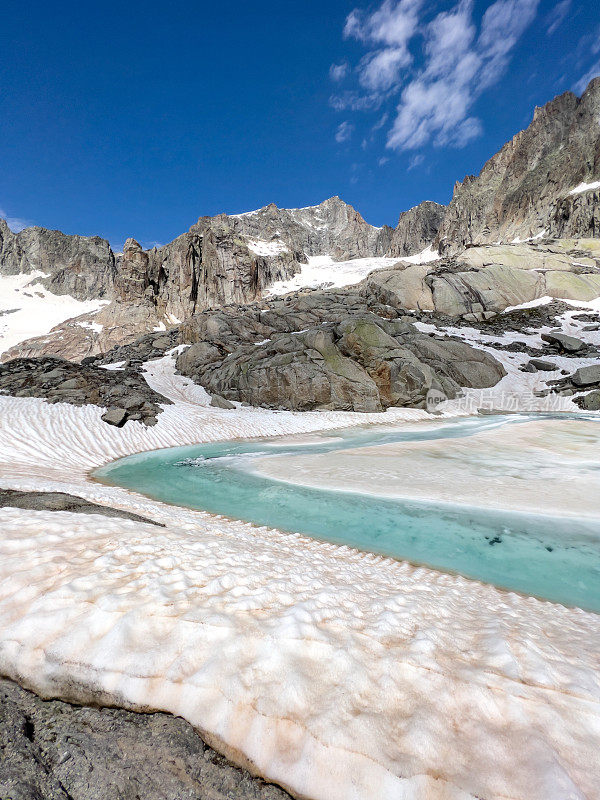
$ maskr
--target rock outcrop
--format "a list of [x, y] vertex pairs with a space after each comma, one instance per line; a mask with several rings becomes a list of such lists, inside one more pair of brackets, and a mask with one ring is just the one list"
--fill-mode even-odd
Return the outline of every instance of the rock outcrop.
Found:
[[116, 260], [108, 242], [100, 237], [86, 237], [67, 234], [38, 227], [27, 228], [18, 233], [13, 233], [4, 220], [0, 219], [0, 274], [9, 275], [39, 271], [45, 273], [42, 283], [54, 294], [68, 294], [80, 300], [111, 297], [116, 273]]
[[586, 238], [600, 236], [598, 224], [600, 196], [599, 189], [571, 193], [580, 187], [600, 181], [600, 77], [591, 82], [580, 99], [568, 91], [535, 111], [533, 121], [527, 129], [519, 133], [485, 164], [478, 176], [469, 176], [455, 186], [453, 198], [447, 209], [436, 242], [442, 254], [456, 253], [471, 245], [541, 236]]
[[230, 800], [283, 800], [290, 797], [285, 791], [236, 767], [208, 746], [185, 720], [162, 713], [142, 714], [119, 709], [78, 706], [55, 700], [43, 700], [8, 680], [0, 679], [0, 797], [16, 800], [164, 800]]
[[67, 403], [78, 406], [92, 404], [120, 412], [118, 422], [111, 417], [106, 422], [120, 426], [131, 420], [136, 420], [148, 425], [156, 424], [158, 414], [162, 412], [162, 405], [171, 404], [170, 400], [151, 389], [142, 376], [133, 369], [108, 370], [86, 364], [76, 364], [60, 358], [47, 357], [34, 359], [19, 358], [0, 365], [0, 392], [18, 397], [40, 397], [52, 403]]
[[335, 409], [371, 412], [394, 406], [424, 407], [429, 389], [441, 391], [448, 397], [456, 397], [463, 387], [486, 388], [495, 385], [505, 373], [499, 362], [491, 356], [458, 340], [432, 337], [417, 331], [410, 318], [350, 291], [304, 293], [250, 307], [208, 312], [190, 318], [181, 328], [181, 341], [194, 343], [177, 358], [177, 368], [211, 393], [227, 399], [266, 407], [296, 410]]
[[600, 180], [591, 184], [585, 185], [589, 187], [578, 191], [574, 194], [570, 193], [565, 197], [557, 201], [550, 218], [548, 230], [549, 237], [566, 238], [577, 236], [600, 238]]
[[502, 311], [508, 307], [520, 305], [547, 296], [554, 298], [588, 301], [600, 296], [600, 240], [568, 240], [554, 243], [472, 247], [453, 258], [445, 258], [426, 264], [416, 265], [400, 262], [393, 267], [371, 273], [362, 284], [360, 290], [362, 295], [397, 308], [435, 311], [450, 317], [464, 317], [473, 321]]
[[65, 493], [59, 492], [27, 491], [0, 489], [0, 508], [7, 507], [18, 508], [36, 511], [64, 511], [74, 513], [94, 514], [114, 518], [122, 518], [164, 527], [163, 524], [139, 515], [123, 510], [96, 504], [79, 497]]
[[446, 211], [446, 207], [431, 201], [426, 201], [400, 214], [397, 226], [393, 233], [387, 255], [400, 258], [420, 253], [428, 247], [435, 241]]

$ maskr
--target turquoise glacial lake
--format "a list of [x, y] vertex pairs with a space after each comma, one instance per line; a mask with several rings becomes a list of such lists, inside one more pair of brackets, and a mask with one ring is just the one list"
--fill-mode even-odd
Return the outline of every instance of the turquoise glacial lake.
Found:
[[[278, 481], [252, 472], [253, 461], [259, 457], [308, 453], [322, 453], [406, 441], [466, 437], [499, 425], [527, 425], [528, 416], [460, 418], [435, 427], [385, 428], [374, 426], [333, 431], [306, 444], [278, 443], [277, 438], [230, 441], [154, 451], [126, 457], [94, 471], [96, 480], [140, 492], [160, 501], [293, 532], [465, 576], [503, 588], [600, 613], [600, 496], [598, 500], [598, 518], [564, 517], [379, 497], [369, 494], [313, 488]], [[592, 468], [600, 470], [600, 452], [598, 463]]]

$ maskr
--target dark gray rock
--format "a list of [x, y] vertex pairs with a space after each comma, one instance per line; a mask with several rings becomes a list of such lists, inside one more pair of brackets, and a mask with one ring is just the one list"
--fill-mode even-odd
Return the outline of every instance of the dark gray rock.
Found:
[[560, 349], [569, 353], [576, 353], [586, 348], [586, 343], [579, 339], [562, 333], [545, 333], [541, 335], [541, 339], [553, 345], [557, 345]]
[[4, 489], [0, 489], [0, 507], [11, 507], [39, 511], [45, 510], [54, 511], [65, 511], [75, 513], [96, 514], [111, 517], [115, 517], [133, 520], [139, 522], [145, 522], [163, 527], [163, 525], [152, 520], [135, 514], [106, 506], [99, 505], [69, 494], [58, 492], [30, 492]]
[[574, 402], [584, 410], [589, 411], [600, 411], [600, 390], [595, 390], [575, 399]]
[[577, 369], [572, 377], [573, 384], [578, 387], [585, 387], [600, 383], [600, 363]]
[[45, 701], [5, 679], [0, 679], [0, 797], [15, 800], [234, 800], [283, 800], [290, 797], [286, 792], [234, 766], [208, 746], [187, 722], [180, 718], [161, 713], [141, 714], [118, 709], [81, 707], [53, 700]]
[[150, 388], [142, 376], [136, 371], [129, 369], [111, 371], [89, 364], [76, 364], [57, 357], [16, 358], [0, 365], [0, 392], [19, 397], [39, 397], [53, 403], [61, 402], [79, 405], [93, 404], [106, 407], [110, 410], [102, 417], [107, 423], [120, 426], [129, 420], [140, 420], [147, 425], [155, 424], [157, 415], [162, 412], [161, 405], [172, 404], [169, 400]]
[[542, 371], [554, 371], [557, 369], [557, 365], [555, 363], [544, 360], [543, 359], [533, 358], [528, 363], [537, 370]]

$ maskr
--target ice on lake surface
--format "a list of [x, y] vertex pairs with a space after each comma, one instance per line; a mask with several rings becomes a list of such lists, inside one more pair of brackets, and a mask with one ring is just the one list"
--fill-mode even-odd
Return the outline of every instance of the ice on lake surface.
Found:
[[127, 457], [96, 471], [97, 479], [132, 489], [169, 503], [207, 511], [433, 567], [534, 596], [600, 612], [600, 426], [597, 419], [564, 415], [467, 418], [397, 427], [374, 426], [287, 440], [248, 440], [161, 450]]

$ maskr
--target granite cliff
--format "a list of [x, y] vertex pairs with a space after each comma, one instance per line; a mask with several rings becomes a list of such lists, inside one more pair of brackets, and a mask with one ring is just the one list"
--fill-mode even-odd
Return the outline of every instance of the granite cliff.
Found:
[[393, 257], [401, 258], [414, 255], [421, 252], [432, 245], [435, 240], [444, 217], [446, 207], [431, 201], [426, 201], [400, 214], [397, 226], [393, 232], [387, 254]]
[[442, 255], [456, 253], [471, 245], [538, 238], [596, 238], [600, 235], [600, 77], [591, 81], [581, 98], [568, 91], [540, 108], [536, 108], [532, 122], [527, 129], [519, 133], [485, 164], [478, 176], [469, 176], [455, 186], [453, 198], [444, 216], [436, 242]]

